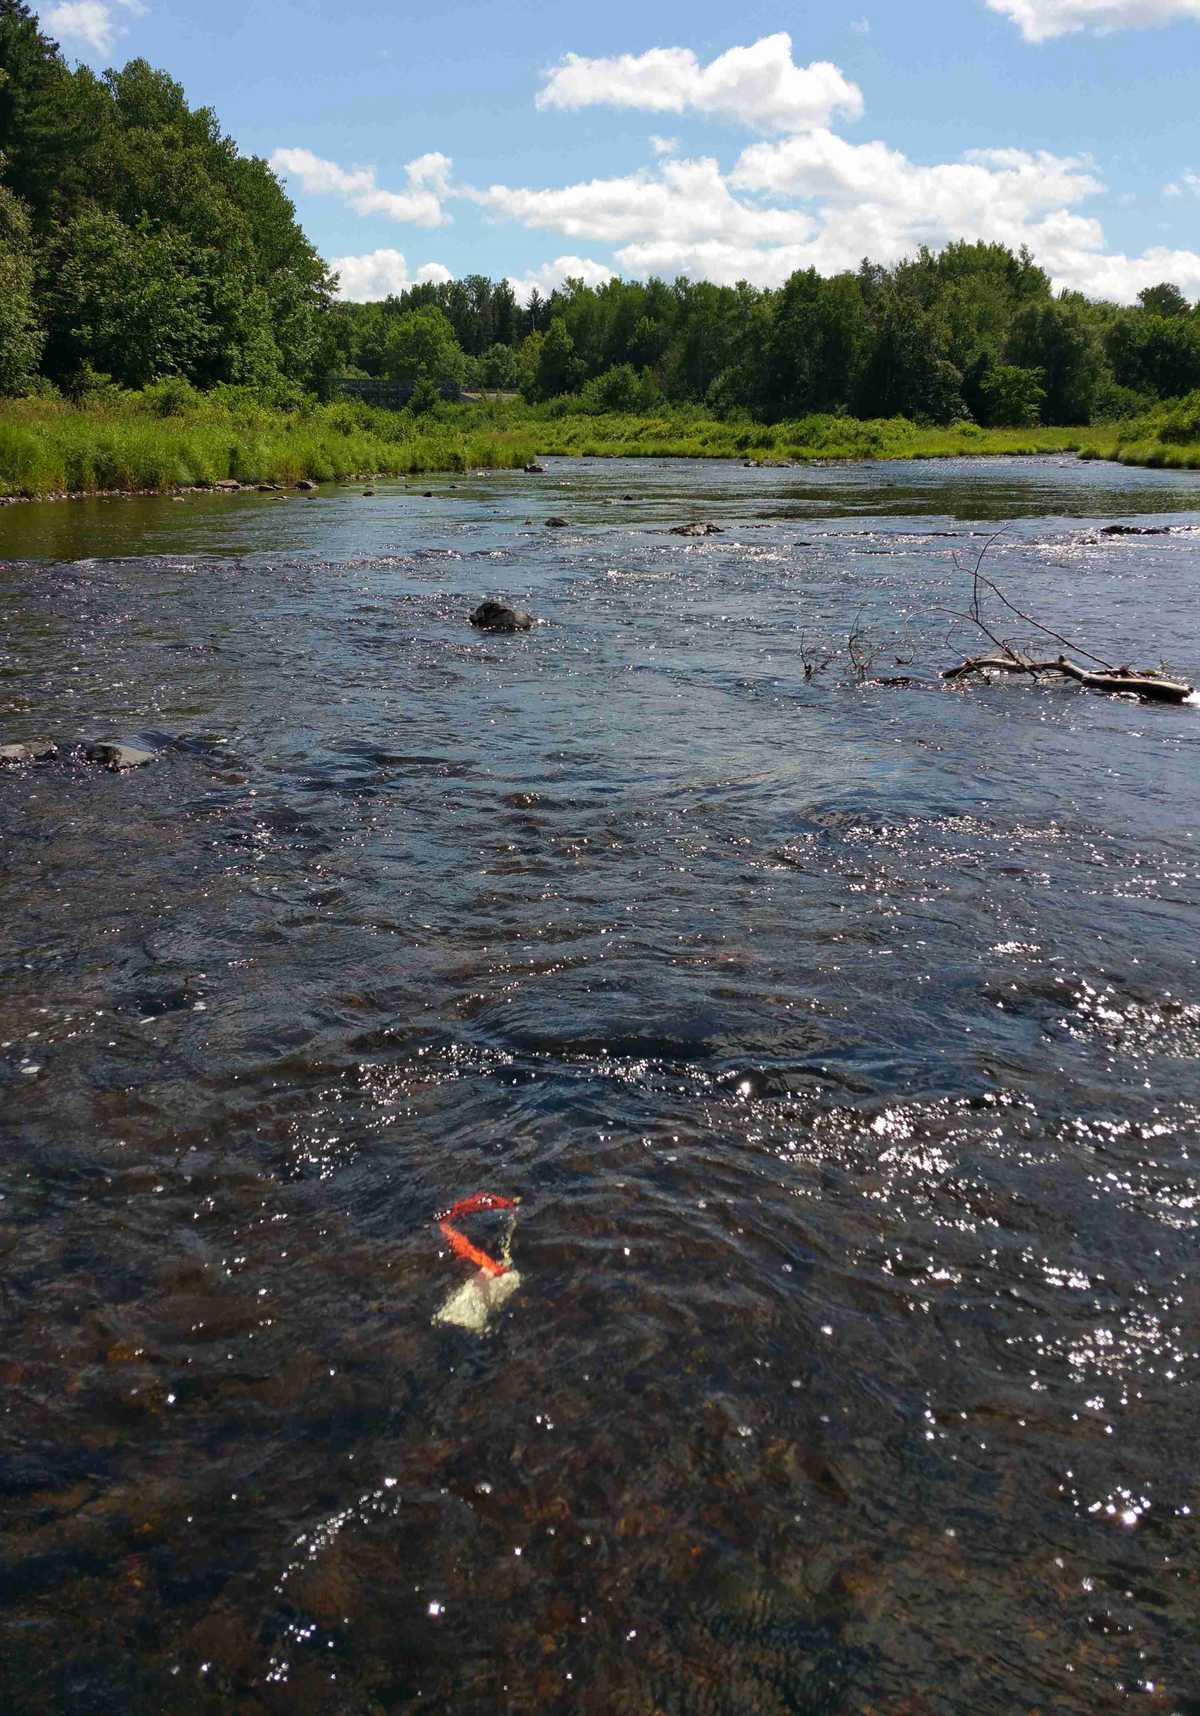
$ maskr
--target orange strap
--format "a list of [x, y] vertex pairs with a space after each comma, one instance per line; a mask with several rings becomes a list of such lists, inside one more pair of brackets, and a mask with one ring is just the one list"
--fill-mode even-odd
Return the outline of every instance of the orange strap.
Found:
[[480, 1191], [460, 1200], [448, 1210], [439, 1215], [439, 1227], [455, 1255], [468, 1259], [490, 1276], [496, 1277], [507, 1273], [511, 1266], [498, 1261], [471, 1243], [452, 1223], [456, 1219], [481, 1210], [516, 1208], [518, 1200]]

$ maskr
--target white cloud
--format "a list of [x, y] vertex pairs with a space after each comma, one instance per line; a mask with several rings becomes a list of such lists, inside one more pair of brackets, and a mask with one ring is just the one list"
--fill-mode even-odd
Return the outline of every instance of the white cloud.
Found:
[[[338, 196], [359, 212], [438, 226], [448, 219], [442, 204], [451, 197], [473, 203], [494, 221], [564, 236], [571, 251], [510, 279], [522, 300], [535, 289], [547, 295], [568, 276], [598, 285], [616, 271], [777, 285], [798, 268], [814, 267], [826, 274], [854, 268], [864, 255], [883, 264], [959, 239], [1027, 245], [1057, 287], [1130, 302], [1145, 285], [1172, 278], [1191, 296], [1200, 296], [1200, 254], [1161, 246], [1136, 255], [1108, 251], [1103, 226], [1083, 206], [1106, 191], [1091, 160], [1019, 148], [970, 149], [954, 160], [918, 163], [881, 140], [854, 143], [834, 133], [798, 101], [789, 38], [781, 35], [726, 53], [703, 69], [688, 50], [662, 49], [647, 55], [588, 61], [570, 55], [541, 92], [540, 105], [580, 106], [592, 101], [734, 115], [768, 126], [796, 125], [791, 134], [749, 144], [728, 171], [713, 157], [680, 157], [676, 138], [651, 135], [654, 163], [636, 172], [555, 186], [472, 186], [453, 182], [449, 157], [433, 151], [408, 162], [401, 190], [382, 189], [373, 167], [344, 168], [305, 149], [277, 149], [271, 163], [313, 193]], [[344, 298], [362, 300], [399, 291], [412, 282], [402, 252], [384, 249], [334, 260]], [[1200, 173], [1186, 169], [1163, 189], [1167, 196], [1200, 195]], [[753, 103], [748, 65], [766, 68], [763, 99]], [[446, 279], [449, 270], [429, 262], [414, 278]], [[1002, 0], [1007, 5], [1049, 5], [1050, 0]], [[648, 63], [668, 74], [655, 85]], [[1082, 8], [1088, 0], [1058, 0]]]
[[[529, 227], [613, 246], [621, 271], [634, 275], [683, 273], [729, 285], [743, 278], [759, 285], [779, 285], [793, 270], [814, 266], [826, 274], [856, 267], [863, 254], [883, 264], [961, 238], [1028, 246], [1058, 286], [1132, 302], [1141, 286], [1169, 277], [1194, 294], [1200, 287], [1200, 256], [1188, 251], [1157, 249], [1136, 257], [1107, 253], [1102, 225], [1077, 207], [1105, 190], [1088, 160], [1011, 148], [969, 151], [958, 161], [923, 165], [878, 141], [855, 145], [823, 129], [745, 149], [728, 175], [714, 159], [663, 159], [654, 170], [546, 189], [493, 186], [486, 191], [460, 190], [494, 213]], [[553, 268], [588, 275], [577, 258], [560, 258]]]
[[733, 187], [810, 198], [849, 207], [869, 221], [873, 211], [885, 211], [913, 237], [925, 229], [954, 236], [972, 226], [1001, 229], [1027, 220], [1036, 213], [1079, 201], [1104, 189], [1083, 160], [1013, 149], [969, 150], [959, 162], [921, 166], [879, 141], [857, 145], [822, 130], [771, 144], [754, 145], [743, 152], [728, 179]]
[[646, 171], [611, 179], [598, 179], [555, 189], [516, 189], [498, 185], [471, 194], [495, 214], [507, 215], [529, 228], [552, 229], [569, 236], [616, 243], [644, 237], [680, 242], [716, 238], [753, 244], [764, 242], [795, 242], [811, 234], [813, 218], [802, 210], [759, 208], [738, 201], [731, 193], [715, 158], [681, 159], [665, 159], [656, 172]]
[[406, 174], [410, 185], [428, 187], [437, 193], [444, 194], [448, 191], [452, 160], [444, 154], [433, 150], [407, 163]]
[[535, 288], [543, 298], [548, 297], [569, 278], [581, 278], [588, 286], [600, 286], [615, 276], [616, 270], [610, 266], [577, 255], [564, 255], [520, 276], [509, 276], [509, 281], [519, 302], [526, 305]]
[[357, 167], [347, 170], [303, 148], [276, 148], [269, 161], [274, 171], [297, 179], [308, 194], [338, 194], [357, 212], [363, 215], [382, 214], [393, 220], [428, 226], [446, 225], [450, 218], [443, 210], [440, 198], [447, 191], [451, 160], [436, 151], [419, 157], [406, 165], [407, 191], [391, 192], [378, 186], [374, 167]]
[[[60, 4], [53, 5], [44, 13], [41, 20], [52, 35], [65, 43], [77, 42], [99, 55], [108, 54], [118, 37], [125, 34], [114, 7], [105, 0], [63, 0]], [[132, 16], [142, 16], [147, 8], [137, 0], [117, 0], [117, 5]]]
[[793, 63], [791, 37], [782, 31], [746, 46], [732, 48], [702, 68], [693, 50], [678, 47], [593, 59], [570, 53], [553, 69], [537, 98], [537, 106], [567, 109], [604, 105], [678, 114], [690, 109], [720, 119], [736, 121], [762, 131], [795, 131], [826, 124], [838, 111], [853, 119], [862, 112], [862, 92], [829, 62], [816, 62], [801, 68]]
[[1081, 221], [1074, 231], [1068, 222], [1061, 223], [1058, 231], [1047, 227], [1041, 258], [1058, 287], [1067, 287], [1093, 297], [1132, 303], [1143, 288], [1170, 279], [1190, 298], [1200, 297], [1200, 253], [1155, 246], [1136, 257], [1105, 251], [1103, 233], [1098, 221]]
[[425, 263], [410, 277], [404, 255], [399, 250], [383, 248], [366, 254], [334, 258], [329, 266], [340, 276], [337, 297], [350, 302], [367, 302], [402, 292], [415, 283], [444, 282], [453, 278], [450, 270], [436, 262]]
[[1200, 0], [986, 0], [991, 9], [1009, 17], [1018, 25], [1024, 38], [1035, 43], [1083, 30], [1102, 35], [1120, 29], [1162, 26], [1176, 21], [1200, 19]]

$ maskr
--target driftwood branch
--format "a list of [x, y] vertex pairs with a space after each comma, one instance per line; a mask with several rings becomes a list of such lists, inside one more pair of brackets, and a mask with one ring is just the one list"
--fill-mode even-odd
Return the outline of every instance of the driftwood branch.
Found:
[[1180, 704], [1193, 694], [1193, 687], [1185, 683], [1127, 669], [1098, 673], [1082, 667], [1062, 654], [1053, 660], [1037, 662], [1012, 654], [1006, 656], [970, 658], [942, 672], [942, 678], [952, 680], [975, 673], [995, 670], [1036, 675], [1053, 671], [1068, 677], [1088, 688], [1112, 694], [1131, 693], [1145, 700]]
[[[986, 554], [1003, 533], [995, 533], [984, 542], [971, 569], [971, 599], [969, 611], [954, 617], [969, 622], [994, 645], [999, 654], [965, 658], [962, 662], [943, 671], [942, 679], [953, 680], [989, 670], [1035, 676], [1053, 672], [1070, 678], [1087, 688], [1111, 694], [1132, 694], [1148, 702], [1181, 703], [1193, 695], [1193, 686], [1155, 673], [1140, 672], [1128, 666], [1117, 667], [1018, 608], [980, 567]], [[1060, 652], [1054, 659], [1038, 660], [1018, 649], [992, 629], [984, 612], [982, 591], [990, 592], [1006, 610], [1047, 638], [1051, 638], [1104, 670], [1097, 672]]]

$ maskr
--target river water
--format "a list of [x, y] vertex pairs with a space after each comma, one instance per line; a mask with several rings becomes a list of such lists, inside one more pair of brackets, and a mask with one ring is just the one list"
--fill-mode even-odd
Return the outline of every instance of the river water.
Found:
[[[152, 766], [118, 775], [66, 756], [0, 777], [0, 1707], [14, 1712], [720, 1716], [1200, 1712], [1196, 1257], [1200, 1026], [1200, 708], [1152, 709], [1051, 683], [947, 688], [936, 675], [972, 642], [959, 621], [978, 551], [1015, 604], [1112, 659], [1200, 673], [1200, 480], [1051, 458], [760, 471], [720, 465], [550, 460], [548, 475], [466, 475], [284, 498], [262, 495], [13, 507], [0, 513], [0, 739], [121, 737], [158, 753]], [[440, 1234], [436, 1214], [476, 1190], [522, 1198], [510, 1251], [520, 1281], [481, 1334], [433, 1320], [471, 1270]], [[496, 595], [538, 615], [528, 635], [481, 637], [465, 615]], [[461, 1223], [477, 1247], [499, 1252], [507, 1218], [485, 1211]], [[1160, 535], [1101, 535], [1109, 520], [1173, 527]], [[697, 518], [725, 527], [699, 540], [667, 531]]]

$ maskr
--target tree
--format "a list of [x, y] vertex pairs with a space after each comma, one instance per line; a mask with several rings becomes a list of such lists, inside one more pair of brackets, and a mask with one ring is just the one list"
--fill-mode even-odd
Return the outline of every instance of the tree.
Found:
[[514, 391], [519, 388], [523, 379], [523, 370], [517, 351], [510, 346], [496, 343], [481, 355], [478, 361], [478, 384], [485, 389]]
[[921, 308], [915, 301], [894, 295], [884, 305], [859, 393], [859, 404], [864, 416], [886, 417], [900, 414], [920, 423], [945, 424], [964, 414], [960, 372], [945, 355], [946, 330], [934, 314]]
[[386, 336], [383, 352], [383, 374], [393, 379], [414, 384], [425, 378], [438, 385], [444, 382], [460, 383], [464, 372], [463, 353], [445, 313], [433, 307], [406, 312], [396, 318]]
[[544, 399], [575, 391], [583, 377], [583, 366], [576, 354], [574, 341], [563, 319], [559, 317], [552, 321], [542, 340], [531, 390], [534, 398]]
[[869, 338], [866, 311], [857, 279], [849, 274], [825, 280], [813, 269], [791, 275], [775, 299], [769, 333], [761, 349], [761, 371], [756, 391], [759, 400], [772, 415], [795, 416], [811, 410], [828, 411], [846, 403], [856, 390]]
[[1150, 313], [1144, 310], [1125, 313], [1112, 323], [1105, 335], [1105, 348], [1116, 382], [1122, 386], [1164, 397], [1180, 396], [1200, 386], [1200, 323], [1190, 315]]
[[23, 206], [10, 192], [0, 186], [0, 394], [18, 393], [29, 385], [35, 375], [43, 341], [33, 306], [34, 267], [29, 218]]
[[1057, 300], [1026, 305], [1013, 319], [1004, 353], [1008, 362], [1026, 368], [1042, 370], [1045, 393], [1043, 420], [1052, 424], [1087, 424], [1091, 419], [1097, 391], [1106, 369], [1096, 330], [1089, 323], [1085, 309], [1069, 301]]
[[1145, 288], [1138, 292], [1138, 300], [1143, 309], [1158, 316], [1179, 316], [1188, 314], [1190, 310], [1189, 302], [1174, 282], [1162, 282]]
[[580, 407], [585, 411], [594, 413], [613, 412], [644, 412], [653, 408], [660, 398], [660, 390], [652, 373], [644, 369], [640, 374], [629, 363], [613, 367], [585, 383], [580, 392]]
[[979, 384], [981, 406], [980, 421], [990, 426], [1023, 427], [1039, 424], [1042, 403], [1045, 397], [1041, 371], [1012, 365], [996, 364], [987, 369]]
[[137, 388], [167, 373], [191, 377], [209, 368], [219, 335], [213, 321], [212, 278], [204, 274], [205, 263], [182, 236], [168, 229], [155, 233], [144, 227], [132, 232], [114, 213], [93, 210], [77, 217], [63, 232], [51, 285], [47, 289], [55, 372], [67, 379], [86, 364], [108, 374], [123, 385]]

